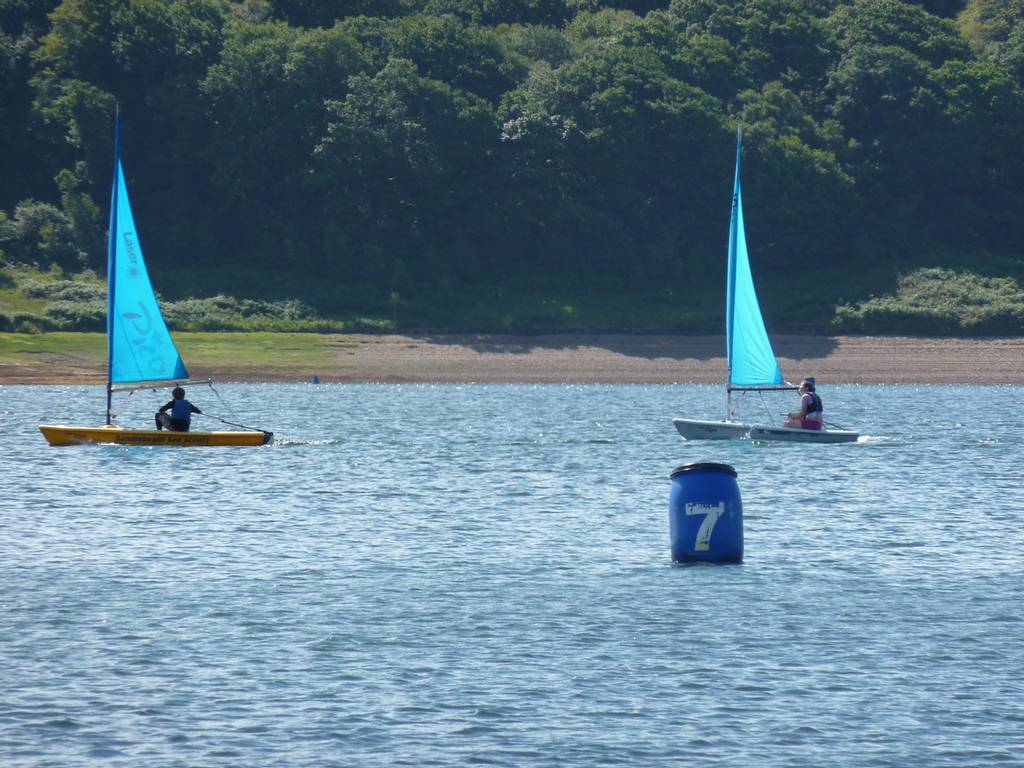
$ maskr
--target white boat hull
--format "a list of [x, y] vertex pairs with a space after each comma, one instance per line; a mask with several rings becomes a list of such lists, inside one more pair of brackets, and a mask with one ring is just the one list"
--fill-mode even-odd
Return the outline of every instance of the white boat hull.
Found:
[[709, 439], [743, 439], [749, 436], [752, 425], [733, 421], [709, 421], [686, 419], [674, 419], [673, 422], [682, 437], [688, 440]]
[[713, 439], [744, 439], [809, 443], [833, 443], [856, 442], [860, 433], [844, 430], [816, 430], [758, 425], [734, 421], [709, 421], [686, 419], [674, 419], [673, 423], [681, 436], [688, 440]]

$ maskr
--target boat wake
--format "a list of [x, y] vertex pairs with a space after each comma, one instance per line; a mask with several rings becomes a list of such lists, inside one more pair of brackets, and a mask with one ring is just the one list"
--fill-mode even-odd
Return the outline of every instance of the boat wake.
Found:
[[875, 435], [860, 435], [856, 442], [866, 444], [895, 444], [897, 441], [893, 438], [885, 436]]
[[342, 441], [338, 439], [322, 439], [314, 440], [294, 438], [279, 438], [275, 437], [273, 447], [313, 446], [336, 445], [341, 443]]

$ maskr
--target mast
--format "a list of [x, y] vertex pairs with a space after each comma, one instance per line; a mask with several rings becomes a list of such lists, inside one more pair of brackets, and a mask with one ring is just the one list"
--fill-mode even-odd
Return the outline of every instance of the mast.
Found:
[[738, 231], [738, 213], [739, 207], [742, 143], [743, 133], [741, 123], [737, 127], [735, 170], [734, 175], [734, 187], [732, 199], [727, 262], [726, 330], [727, 342], [727, 351], [726, 408], [725, 420], [730, 420], [732, 412], [731, 401], [731, 391], [733, 359], [734, 319], [735, 307], [736, 254]]
[[121, 139], [120, 122], [120, 105], [117, 101], [115, 112], [115, 158], [111, 199], [111, 207], [108, 238], [108, 304], [107, 317], [108, 357], [106, 395], [106, 424], [111, 425], [112, 387], [112, 375], [114, 352], [113, 348], [114, 338], [114, 300], [115, 296], [118, 205], [118, 185], [120, 173], [120, 143]]

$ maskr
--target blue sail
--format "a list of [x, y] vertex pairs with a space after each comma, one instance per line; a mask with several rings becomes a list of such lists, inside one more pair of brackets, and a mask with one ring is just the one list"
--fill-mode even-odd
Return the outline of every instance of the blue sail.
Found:
[[740, 179], [742, 146], [742, 133], [738, 133], [733, 198], [729, 237], [726, 318], [727, 347], [729, 368], [729, 385], [734, 386], [767, 386], [782, 385], [784, 381], [765, 328], [756, 293], [750, 267], [744, 230]]
[[109, 367], [108, 378], [111, 383], [162, 381], [188, 378], [188, 372], [167, 328], [155, 297], [136, 232], [120, 157], [120, 120], [118, 115], [115, 145], [115, 170], [112, 196], [108, 254], [108, 317], [107, 322]]

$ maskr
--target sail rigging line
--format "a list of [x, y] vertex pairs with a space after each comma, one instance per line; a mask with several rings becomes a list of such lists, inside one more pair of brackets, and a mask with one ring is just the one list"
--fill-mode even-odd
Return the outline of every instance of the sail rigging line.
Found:
[[839, 430], [848, 431], [848, 428], [836, 424], [832, 422], [826, 421], [823, 420], [823, 424], [834, 428]]
[[[206, 382], [206, 383], [217, 398], [221, 405], [230, 413], [232, 418], [236, 418], [234, 411], [226, 400], [221, 395], [217, 389], [213, 385], [212, 378]], [[232, 426], [238, 426], [237, 424]]]
[[265, 434], [271, 434], [265, 430], [226, 420], [215, 415], [204, 412], [200, 414], [201, 415], [227, 425], [237, 427], [249, 431], [261, 432]]
[[[236, 427], [247, 430], [263, 432], [265, 434], [272, 434], [265, 430], [226, 420], [215, 415], [203, 413], [202, 415], [208, 415], [209, 417], [227, 425]], [[213, 385], [212, 379], [205, 382], [223, 406], [230, 412], [232, 412], [232, 418], [236, 418], [230, 406]]]
[[136, 390], [112, 389], [111, 388], [110, 393], [126, 391], [129, 393], [117, 404], [116, 408], [112, 406], [108, 406], [108, 411], [111, 425], [116, 420]]

